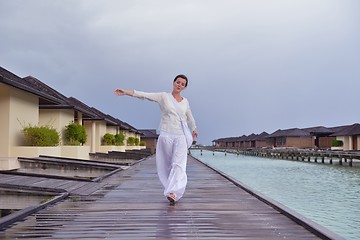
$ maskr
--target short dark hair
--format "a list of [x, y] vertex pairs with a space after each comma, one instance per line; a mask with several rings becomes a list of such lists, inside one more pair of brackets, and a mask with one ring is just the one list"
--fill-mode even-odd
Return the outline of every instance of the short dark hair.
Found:
[[180, 74], [175, 77], [173, 82], [174, 82], [179, 78], [185, 79], [186, 81], [185, 87], [187, 87], [188, 83], [188, 79], [184, 74]]

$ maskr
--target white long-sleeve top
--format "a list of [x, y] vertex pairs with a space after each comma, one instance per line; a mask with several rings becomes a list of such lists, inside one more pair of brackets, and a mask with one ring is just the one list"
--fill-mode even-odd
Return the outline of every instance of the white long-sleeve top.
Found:
[[150, 93], [134, 90], [133, 96], [141, 99], [145, 99], [156, 102], [159, 104], [161, 111], [161, 117], [159, 127], [159, 131], [162, 131], [173, 134], [183, 134], [180, 118], [175, 108], [174, 103], [177, 105], [179, 113], [182, 119], [186, 120], [191, 131], [191, 132], [196, 129], [195, 121], [191, 111], [189, 103], [187, 99], [183, 97], [183, 99], [181, 102], [177, 102], [174, 98], [174, 102], [169, 98], [171, 97], [173, 98], [172, 94], [164, 92], [154, 93]]

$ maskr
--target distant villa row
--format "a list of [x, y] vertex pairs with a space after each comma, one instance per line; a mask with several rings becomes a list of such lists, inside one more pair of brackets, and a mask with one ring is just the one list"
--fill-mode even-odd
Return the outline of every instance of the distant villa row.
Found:
[[227, 148], [249, 149], [250, 148], [296, 148], [327, 149], [351, 151], [360, 150], [360, 123], [354, 123], [356, 124], [333, 127], [326, 127], [322, 126], [306, 128], [294, 128], [281, 130], [280, 129], [270, 134], [263, 132], [260, 134], [252, 134], [247, 136], [245, 135], [237, 137], [229, 137], [217, 139], [212, 141], [214, 147]]
[[[36, 157], [40, 155], [47, 155], [74, 158], [89, 159], [89, 153], [116, 151], [124, 151], [128, 150], [150, 148], [154, 151], [157, 137], [156, 130], [140, 130], [121, 120], [105, 113], [95, 108], [89, 106], [73, 97], [67, 97], [39, 80], [31, 76], [22, 78], [0, 66], [0, 107], [1, 111], [0, 120], [0, 169], [12, 169], [12, 158], [20, 157]], [[29, 146], [25, 141], [23, 132], [24, 126], [44, 126], [50, 124], [59, 133], [60, 141], [59, 145], [50, 147]], [[75, 123], [82, 126], [86, 131], [87, 141], [80, 146], [72, 146], [66, 145], [65, 136], [64, 132], [69, 123]], [[112, 135], [117, 135], [121, 134], [124, 139], [123, 144], [114, 145], [108, 144], [104, 145], [103, 142], [105, 134]], [[127, 144], [130, 138], [137, 143]], [[142, 146], [138, 143], [143, 142]]]

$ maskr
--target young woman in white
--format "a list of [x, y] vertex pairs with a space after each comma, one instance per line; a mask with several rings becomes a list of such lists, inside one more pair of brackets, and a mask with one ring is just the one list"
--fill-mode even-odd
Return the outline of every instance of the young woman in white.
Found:
[[[118, 88], [114, 92], [117, 96], [121, 96], [125, 95], [137, 97], [143, 99], [147, 99], [158, 103], [161, 110], [161, 119], [159, 128], [160, 134], [157, 142], [156, 157], [157, 172], [160, 180], [164, 188], [164, 196], [166, 196], [170, 202], [170, 204], [175, 204], [184, 194], [187, 183], [186, 164], [187, 166], [187, 145], [185, 136], [181, 125], [181, 121], [178, 113], [180, 114], [181, 118], [186, 120], [194, 138], [198, 136], [195, 122], [187, 99], [181, 96], [181, 92], [188, 86], [188, 78], [184, 75], [177, 75], [173, 82], [173, 89], [171, 93], [162, 92], [156, 93], [150, 93], [133, 90], [129, 90]], [[177, 104], [177, 110], [174, 105], [174, 104]]]

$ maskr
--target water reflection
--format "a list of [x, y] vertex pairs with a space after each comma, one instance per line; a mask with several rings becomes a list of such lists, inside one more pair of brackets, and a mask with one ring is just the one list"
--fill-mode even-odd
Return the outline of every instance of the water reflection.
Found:
[[156, 232], [156, 239], [196, 239], [196, 237], [198, 230], [194, 225], [193, 220], [191, 213], [183, 207], [182, 203], [178, 203], [177, 205], [173, 206], [169, 206], [161, 212], [159, 221], [157, 221]]
[[159, 213], [160, 219], [156, 222], [158, 223], [156, 229], [156, 237], [159, 238], [163, 238], [172, 237], [174, 234], [175, 236], [175, 227], [173, 223], [173, 218], [174, 220], [177, 212], [176, 207], [177, 206], [168, 206], [160, 215]]

